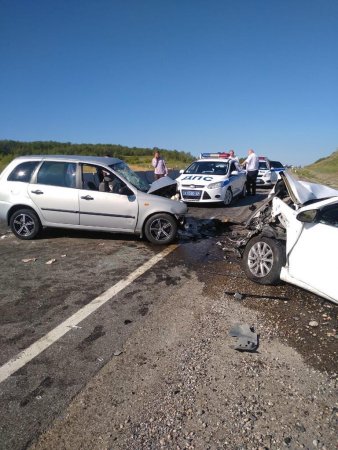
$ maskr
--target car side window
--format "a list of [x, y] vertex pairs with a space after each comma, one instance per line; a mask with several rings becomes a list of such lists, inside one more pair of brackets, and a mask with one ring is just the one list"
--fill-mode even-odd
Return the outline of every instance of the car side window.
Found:
[[338, 228], [338, 204], [334, 204], [326, 207], [320, 212], [319, 219], [318, 221], [323, 224], [330, 225]]
[[82, 181], [83, 189], [93, 190], [97, 191], [104, 192], [120, 193], [121, 188], [126, 186], [124, 182], [118, 177], [114, 174], [110, 172], [106, 169], [102, 167], [93, 165], [83, 164], [82, 167]]
[[7, 179], [9, 181], [26, 182], [26, 183], [30, 182], [31, 177], [35, 169], [41, 161], [28, 161], [23, 163], [22, 163], [15, 167], [14, 169], [9, 175]]
[[37, 183], [40, 184], [56, 186], [63, 187], [76, 188], [76, 163], [49, 161], [45, 161], [41, 166], [37, 175]]

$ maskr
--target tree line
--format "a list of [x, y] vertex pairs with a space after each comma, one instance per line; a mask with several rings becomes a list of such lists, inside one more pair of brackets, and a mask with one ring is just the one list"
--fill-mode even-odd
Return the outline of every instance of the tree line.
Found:
[[[0, 170], [13, 159], [18, 156], [38, 154], [58, 154], [73, 155], [108, 156], [115, 157], [126, 161], [130, 164], [135, 164], [149, 160], [153, 157], [154, 152], [157, 148], [148, 148], [130, 147], [112, 144], [76, 144], [68, 142], [44, 141], [40, 141], [26, 142], [10, 140], [0, 140]], [[163, 149], [158, 149], [165, 160], [175, 161], [179, 164], [188, 164], [195, 159], [189, 152]]]

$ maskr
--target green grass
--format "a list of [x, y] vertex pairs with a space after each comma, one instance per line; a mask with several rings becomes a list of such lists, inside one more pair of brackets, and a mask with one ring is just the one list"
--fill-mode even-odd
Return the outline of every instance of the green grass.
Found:
[[304, 167], [304, 168], [296, 170], [296, 174], [301, 178], [314, 182], [327, 185], [332, 187], [338, 189], [338, 151], [334, 151], [331, 155], [327, 157], [321, 158], [314, 163]]

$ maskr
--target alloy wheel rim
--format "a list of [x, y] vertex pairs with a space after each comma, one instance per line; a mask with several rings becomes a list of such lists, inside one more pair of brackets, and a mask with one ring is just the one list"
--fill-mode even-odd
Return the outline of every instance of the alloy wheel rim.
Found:
[[15, 230], [18, 235], [23, 236], [28, 236], [32, 234], [34, 230], [35, 226], [34, 222], [30, 216], [25, 214], [20, 214], [14, 219], [13, 224]]
[[228, 189], [225, 194], [224, 201], [224, 202], [226, 205], [230, 204], [232, 196], [230, 191]]
[[172, 231], [172, 226], [170, 222], [168, 220], [164, 219], [155, 219], [151, 224], [150, 228], [150, 232], [154, 239], [158, 241], [165, 240], [169, 237]]
[[250, 250], [248, 256], [248, 266], [251, 273], [255, 276], [260, 278], [264, 277], [268, 275], [272, 269], [274, 260], [273, 256], [273, 252], [270, 246], [265, 242], [261, 241], [254, 244]]

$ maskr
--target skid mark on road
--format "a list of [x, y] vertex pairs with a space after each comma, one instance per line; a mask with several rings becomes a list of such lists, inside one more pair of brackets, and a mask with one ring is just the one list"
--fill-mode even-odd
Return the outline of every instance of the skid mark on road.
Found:
[[161, 252], [157, 254], [125, 278], [117, 283], [102, 294], [83, 307], [43, 337], [21, 352], [5, 364], [0, 367], [0, 383], [5, 380], [49, 347], [103, 305], [156, 264], [176, 249], [179, 245], [173, 245], [166, 248]]

